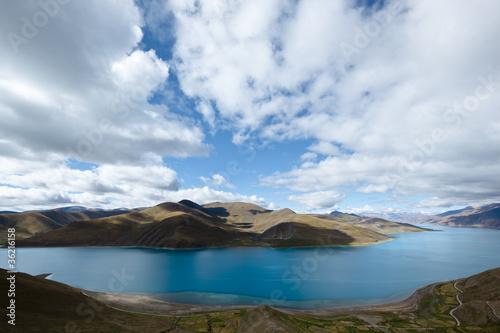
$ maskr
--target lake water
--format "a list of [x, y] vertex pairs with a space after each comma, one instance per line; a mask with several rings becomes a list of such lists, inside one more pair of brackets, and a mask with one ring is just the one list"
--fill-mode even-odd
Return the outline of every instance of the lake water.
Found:
[[[207, 305], [263, 304], [308, 309], [361, 304], [373, 304], [404, 299], [416, 289], [433, 282], [449, 280], [468, 276], [493, 268], [500, 267], [500, 230], [436, 227], [442, 231], [419, 233], [395, 234], [396, 240], [376, 245], [361, 247], [305, 248], [299, 249], [231, 248], [192, 250], [176, 250], [129, 248], [23, 248], [17, 250], [18, 271], [34, 274], [53, 273], [50, 279], [89, 290], [147, 295], [152, 298], [174, 302]], [[0, 262], [0, 267], [6, 268], [6, 250], [2, 248], [1, 253], [5, 259]]]

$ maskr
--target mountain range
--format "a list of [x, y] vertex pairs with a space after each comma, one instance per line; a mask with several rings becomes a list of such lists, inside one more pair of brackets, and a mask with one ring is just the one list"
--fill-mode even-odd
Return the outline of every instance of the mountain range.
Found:
[[492, 228], [500, 229], [500, 203], [494, 203], [475, 208], [473, 207], [467, 207], [463, 209], [446, 212], [426, 219], [423, 223], [449, 226], [456, 227], [469, 227]]
[[31, 211], [19, 213], [15, 212], [6, 212], [0, 214], [0, 241], [6, 239], [7, 235], [7, 228], [16, 228], [16, 239], [23, 239], [52, 230], [58, 229], [75, 221], [93, 219], [118, 215], [132, 212], [133, 210], [122, 209], [108, 210], [88, 210], [83, 207], [67, 207], [50, 210], [40, 211]]
[[254, 204], [238, 202], [230, 203], [215, 203], [200, 205], [188, 200], [183, 200], [177, 203], [167, 202], [150, 208], [137, 210], [65, 212], [61, 210], [0, 215], [0, 221], [5, 231], [8, 226], [22, 231], [18, 237], [18, 246], [131, 246], [169, 248], [194, 248], [240, 246], [290, 247], [353, 245], [370, 245], [393, 239], [386, 234], [398, 232], [417, 232], [426, 230], [414, 226], [378, 219], [359, 217], [343, 214], [329, 215], [331, 214], [318, 215], [298, 214], [289, 209], [268, 210]]
[[344, 214], [345, 215], [349, 215], [353, 216], [358, 217], [358, 215], [351, 213], [344, 213], [336, 210], [331, 212], [330, 211], [330, 215], [340, 215]]
[[432, 215], [416, 212], [393, 212], [367, 213], [367, 216], [375, 217], [398, 222], [422, 224], [423, 223], [456, 227], [468, 227], [491, 228], [500, 228], [500, 203], [493, 203], [474, 208], [470, 206], [460, 209], [447, 211], [436, 215]]

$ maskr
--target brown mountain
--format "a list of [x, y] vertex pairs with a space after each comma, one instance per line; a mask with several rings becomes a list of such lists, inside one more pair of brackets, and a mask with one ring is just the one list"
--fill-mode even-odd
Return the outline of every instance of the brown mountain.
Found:
[[325, 244], [348, 245], [365, 245], [390, 240], [390, 236], [381, 237], [381, 233], [368, 228], [354, 226], [344, 222], [339, 215], [331, 215], [327, 218], [305, 214], [298, 214], [287, 208], [273, 211], [265, 209], [256, 205], [245, 203], [213, 203], [202, 207], [222, 218], [228, 223], [258, 234], [260, 239], [270, 243], [275, 247], [291, 247], [298, 246], [305, 241], [311, 246], [320, 246]]
[[92, 210], [70, 211], [66, 211], [62, 209], [56, 209], [44, 211], [34, 211], [19, 213], [12, 213], [0, 214], [0, 244], [4, 242], [7, 237], [7, 228], [16, 228], [16, 239], [23, 239], [52, 230], [58, 229], [75, 221], [80, 220], [94, 219], [99, 218], [118, 215], [131, 212], [131, 210]]
[[243, 243], [248, 240], [252, 240], [252, 235], [240, 233], [236, 228], [226, 225], [218, 218], [199, 210], [180, 203], [164, 203], [142, 211], [95, 219], [75, 221], [62, 228], [26, 239], [20, 243], [21, 245], [38, 246], [136, 246], [174, 248], [190, 248], [216, 246], [221, 246], [241, 236]]
[[462, 210], [446, 212], [432, 217], [425, 221], [424, 223], [434, 224], [455, 227], [468, 227], [491, 228], [500, 228], [500, 203], [494, 203], [476, 208], [469, 207]]
[[201, 206], [186, 199], [178, 203], [164, 203], [145, 210], [124, 214], [95, 219], [74, 221], [60, 228], [18, 242], [23, 246], [133, 246], [171, 248], [190, 248], [242, 246], [294, 247], [311, 246], [366, 245], [387, 241], [393, 239], [370, 228], [348, 224], [334, 219], [324, 219], [308, 215], [297, 214], [288, 209], [273, 211], [248, 203], [214, 203]]
[[431, 230], [429, 229], [425, 229], [406, 223], [399, 222], [395, 222], [380, 218], [366, 217], [362, 217], [350, 214], [317, 214], [313, 216], [324, 219], [330, 220], [334, 220], [356, 226], [362, 227], [384, 234], [402, 233], [413, 232], [419, 232]]

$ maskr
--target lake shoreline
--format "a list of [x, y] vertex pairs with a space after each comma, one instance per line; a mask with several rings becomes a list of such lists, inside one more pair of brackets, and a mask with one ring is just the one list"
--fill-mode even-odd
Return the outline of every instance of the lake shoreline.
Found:
[[[161, 315], [165, 316], [207, 313], [240, 310], [246, 309], [249, 310], [256, 308], [261, 305], [203, 305], [174, 303], [156, 300], [140, 295], [130, 295], [91, 291], [80, 289], [83, 294], [99, 301], [114, 309], [127, 312], [154, 315]], [[410, 296], [403, 300], [396, 302], [385, 303], [373, 305], [363, 305], [343, 306], [324, 309], [309, 309], [307, 310], [281, 307], [273, 305], [269, 307], [291, 315], [297, 315], [318, 316], [325, 317], [348, 313], [356, 313], [397, 312], [401, 313], [412, 312], [418, 310], [418, 305], [424, 296], [433, 292], [435, 286], [442, 284], [464, 280], [458, 278], [457, 280], [436, 282], [416, 289]]]
[[[386, 242], [392, 241], [396, 238], [387, 235], [391, 238], [375, 242], [365, 243], [354, 243], [346, 245], [337, 245], [303, 246], [299, 246], [277, 247], [257, 245], [254, 246], [250, 245], [235, 245], [217, 246], [203, 247], [181, 248], [164, 247], [144, 246], [104, 246], [98, 245], [94, 246], [78, 245], [45, 246], [27, 246], [19, 245], [18, 248], [27, 249], [54, 248], [75, 248], [90, 249], [94, 248], [96, 249], [105, 248], [128, 249], [147, 249], [170, 250], [194, 250], [217, 249], [242, 248], [255, 248], [278, 249], [304, 249], [327, 248], [342, 248], [361, 247], [382, 244]], [[1, 244], [0, 249], [5, 249], [8, 247]]]

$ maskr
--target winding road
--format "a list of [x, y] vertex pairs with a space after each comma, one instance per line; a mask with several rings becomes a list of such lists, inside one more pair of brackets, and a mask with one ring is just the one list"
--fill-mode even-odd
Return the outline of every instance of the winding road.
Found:
[[[457, 309], [463, 304], [460, 299], [458, 294], [457, 293], [456, 298], [459, 303], [460, 304], [449, 312], [450, 316], [451, 316], [456, 320], [457, 324], [456, 326], [460, 326], [461, 324], [460, 320], [453, 314], [456, 309]], [[454, 283], [454, 288], [460, 292], [460, 293], [464, 293], [457, 287], [457, 283], [460, 281], [458, 281]]]
[[491, 274], [497, 278], [500, 279], [500, 276], [497, 275], [491, 271], [490, 270], [490, 274]]
[[[500, 319], [500, 317], [496, 312], [496, 311], [493, 307], [489, 302], [488, 300], [487, 302], [486, 302], [488, 306], [492, 309], [494, 315], [499, 319]], [[491, 274], [500, 280], [500, 276], [497, 275], [491, 271], [490, 272]]]
[[492, 309], [494, 315], [499, 319], [500, 319], [500, 317], [496, 312], [496, 311], [493, 307], [489, 302], [490, 301], [486, 301], [487, 305]]

